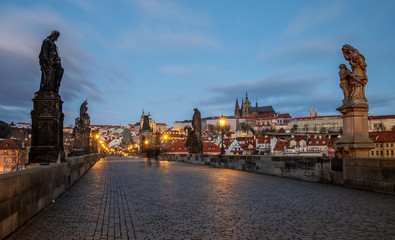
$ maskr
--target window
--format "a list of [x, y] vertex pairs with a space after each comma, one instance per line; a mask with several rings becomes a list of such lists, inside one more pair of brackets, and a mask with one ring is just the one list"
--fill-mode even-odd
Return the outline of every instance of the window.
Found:
[[386, 147], [388, 147], [388, 143], [386, 143]]
[[379, 155], [379, 151], [376, 151], [376, 155], [378, 156]]
[[394, 156], [394, 152], [395, 151], [391, 150], [391, 156]]
[[374, 156], [374, 151], [371, 151], [371, 155]]
[[383, 156], [383, 151], [380, 151], [380, 155]]
[[386, 154], [388, 157], [389, 155], [389, 151], [387, 149]]
[[391, 143], [391, 147], [393, 147], [393, 143]]
[[380, 147], [383, 147], [383, 144], [380, 144]]

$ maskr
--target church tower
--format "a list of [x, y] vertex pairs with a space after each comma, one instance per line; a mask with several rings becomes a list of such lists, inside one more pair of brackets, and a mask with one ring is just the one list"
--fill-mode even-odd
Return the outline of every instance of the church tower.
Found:
[[250, 115], [251, 103], [248, 98], [248, 93], [246, 90], [246, 97], [242, 104], [242, 112], [241, 116], [244, 117], [248, 117]]
[[240, 118], [240, 110], [238, 102], [238, 98], [236, 96], [236, 103], [235, 107], [234, 116], [236, 118]]
[[314, 114], [313, 109], [311, 106], [309, 113], [309, 117], [314, 117]]

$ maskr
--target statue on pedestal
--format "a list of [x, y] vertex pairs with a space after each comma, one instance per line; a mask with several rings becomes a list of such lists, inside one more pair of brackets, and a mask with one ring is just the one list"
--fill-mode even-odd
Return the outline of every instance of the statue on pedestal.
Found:
[[63, 137], [63, 125], [64, 115], [62, 111], [62, 101], [59, 95], [59, 89], [64, 70], [61, 65], [61, 60], [59, 56], [55, 42], [61, 34], [55, 30], [47, 38], [43, 40], [39, 57], [39, 63], [42, 71], [39, 91], [35, 93], [33, 100], [33, 110], [31, 111], [32, 125], [32, 146], [29, 155], [29, 162], [34, 163], [47, 164], [55, 162], [60, 162], [64, 161]]
[[193, 131], [190, 127], [188, 130], [187, 140], [185, 145], [188, 150], [189, 153], [193, 153], [202, 154], [203, 152], [203, 145], [201, 131], [201, 115], [198, 109], [196, 108], [195, 107], [192, 123]]
[[368, 130], [368, 112], [369, 108], [365, 94], [365, 86], [368, 81], [366, 70], [367, 65], [365, 61], [365, 58], [359, 51], [348, 44], [346, 44], [341, 48], [345, 59], [349, 62], [352, 72], [347, 68], [345, 64], [340, 64], [339, 68], [340, 86], [343, 92], [344, 97], [342, 106], [336, 109], [342, 113], [343, 125], [343, 133], [341, 138], [336, 142], [335, 147], [340, 158], [341, 157], [368, 157], [369, 153], [369, 150], [373, 148], [373, 145], [369, 137]]

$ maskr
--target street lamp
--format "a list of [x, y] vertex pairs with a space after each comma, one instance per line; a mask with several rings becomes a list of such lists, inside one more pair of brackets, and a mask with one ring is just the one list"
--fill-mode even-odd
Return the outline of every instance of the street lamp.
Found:
[[219, 120], [219, 122], [221, 130], [221, 138], [222, 142], [221, 147], [221, 154], [225, 154], [224, 145], [224, 131], [226, 123], [226, 119], [222, 114]]

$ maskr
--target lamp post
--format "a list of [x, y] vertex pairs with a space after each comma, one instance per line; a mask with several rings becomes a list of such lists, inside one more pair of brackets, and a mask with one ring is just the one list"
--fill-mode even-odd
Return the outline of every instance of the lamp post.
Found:
[[222, 142], [221, 147], [221, 155], [224, 154], [225, 154], [224, 145], [224, 130], [226, 123], [226, 119], [222, 114], [219, 120], [219, 122], [221, 130], [221, 138]]

